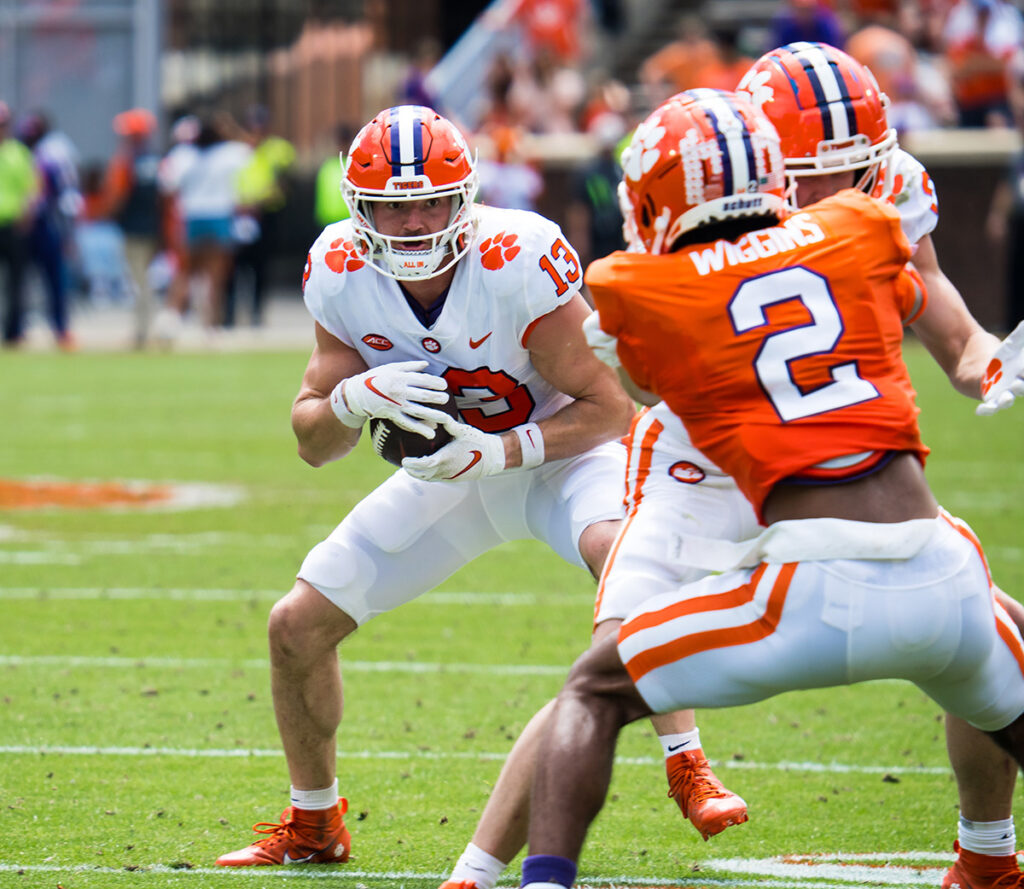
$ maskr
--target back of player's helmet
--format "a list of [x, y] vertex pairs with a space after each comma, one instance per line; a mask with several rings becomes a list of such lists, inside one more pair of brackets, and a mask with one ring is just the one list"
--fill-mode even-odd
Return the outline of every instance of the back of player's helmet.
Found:
[[896, 131], [888, 126], [886, 114], [889, 100], [881, 91], [870, 70], [843, 51], [827, 44], [802, 42], [789, 44], [770, 51], [757, 60], [741, 80], [736, 92], [746, 96], [768, 116], [780, 134], [787, 174], [792, 178], [826, 175], [849, 171], [862, 171], [853, 184], [864, 191], [880, 193], [888, 191], [881, 183], [892, 167], [887, 162], [897, 147]]
[[669, 252], [682, 235], [696, 229], [742, 217], [781, 217], [784, 213], [784, 170], [777, 132], [764, 114], [736, 94], [718, 90], [702, 89], [681, 92], [662, 103], [639, 125], [622, 156], [623, 177], [619, 187], [619, 198], [624, 217], [624, 232], [630, 251], [656, 254]]
[[[351, 214], [354, 236], [368, 263], [384, 275], [403, 281], [435, 277], [453, 266], [468, 250], [474, 223], [471, 208], [478, 183], [475, 161], [461, 133], [452, 123], [433, 110], [422, 106], [402, 105], [382, 111], [358, 133], [349, 152], [341, 188]], [[453, 198], [447, 227], [429, 236], [407, 237], [381, 234], [374, 224], [374, 208], [377, 203], [414, 201], [448, 197]], [[419, 248], [427, 240], [427, 249]]]

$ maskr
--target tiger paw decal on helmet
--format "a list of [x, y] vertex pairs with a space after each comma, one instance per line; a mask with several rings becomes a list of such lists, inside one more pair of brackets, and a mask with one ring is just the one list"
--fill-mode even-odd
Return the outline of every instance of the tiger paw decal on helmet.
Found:
[[507, 234], [503, 231], [483, 241], [480, 245], [479, 249], [482, 255], [481, 263], [487, 270], [499, 270], [508, 262], [515, 258], [521, 250], [520, 246], [516, 244], [517, 234]]
[[364, 266], [365, 262], [361, 257], [360, 253], [352, 240], [338, 239], [330, 243], [330, 248], [325, 257], [325, 263], [332, 271], [339, 273], [356, 271]]

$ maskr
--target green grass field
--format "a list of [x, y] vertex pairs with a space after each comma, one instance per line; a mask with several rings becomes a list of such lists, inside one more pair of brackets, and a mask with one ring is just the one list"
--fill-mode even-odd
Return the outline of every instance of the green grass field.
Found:
[[[355, 847], [348, 866], [225, 870], [212, 867], [217, 855], [248, 843], [253, 822], [275, 819], [287, 803], [288, 784], [269, 697], [264, 623], [271, 603], [287, 589], [303, 556], [389, 469], [364, 443], [346, 461], [315, 471], [297, 459], [287, 417], [307, 356], [305, 354], [0, 354], [0, 479], [147, 480], [229, 485], [247, 495], [239, 505], [170, 510], [10, 509], [0, 514], [0, 887], [62, 887], [66, 889], [312, 886], [436, 888], [468, 840], [502, 761], [524, 721], [559, 687], [567, 667], [588, 641], [593, 583], [535, 542], [510, 543], [465, 568], [435, 592], [366, 626], [342, 648], [347, 691], [339, 773]], [[876, 683], [851, 688], [786, 695], [751, 708], [703, 712], [699, 720], [706, 749], [722, 778], [748, 801], [752, 820], [704, 843], [666, 797], [660, 750], [648, 725], [632, 725], [621, 739], [612, 794], [585, 848], [580, 881], [592, 886], [935, 886], [950, 856], [958, 807], [937, 708], [911, 685]], [[969, 521], [984, 541], [998, 582], [1014, 595], [1024, 594], [1024, 406], [989, 419], [978, 419], [919, 348], [910, 345], [907, 354], [919, 392], [932, 484], [947, 508]], [[518, 863], [507, 871], [505, 884], [518, 885]]]

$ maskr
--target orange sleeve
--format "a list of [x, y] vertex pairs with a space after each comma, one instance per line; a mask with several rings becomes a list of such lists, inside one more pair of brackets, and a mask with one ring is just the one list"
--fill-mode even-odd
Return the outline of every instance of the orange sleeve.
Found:
[[636, 385], [651, 392], [650, 372], [635, 346], [636, 339], [628, 335], [623, 301], [618, 291], [628, 288], [631, 270], [627, 259], [620, 263], [616, 262], [616, 257], [627, 254], [615, 253], [591, 263], [585, 274], [585, 282], [590, 291], [595, 307], [599, 313], [601, 330], [619, 339], [618, 354], [625, 370]]
[[916, 322], [927, 307], [928, 297], [926, 286], [919, 272], [912, 266], [907, 265], [902, 271], [897, 281], [897, 296], [904, 327]]

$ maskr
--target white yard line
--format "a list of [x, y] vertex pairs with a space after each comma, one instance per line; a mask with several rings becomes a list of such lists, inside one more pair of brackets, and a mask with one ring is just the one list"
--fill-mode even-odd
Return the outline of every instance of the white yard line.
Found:
[[[226, 601], [248, 602], [254, 599], [274, 601], [287, 593], [286, 589], [229, 589], [124, 587], [0, 587], [0, 600], [115, 600]], [[538, 594], [530, 592], [499, 593], [470, 591], [433, 591], [424, 594], [423, 600], [433, 604], [504, 606], [533, 606], [539, 604], [587, 607], [593, 605], [593, 597], [589, 593], [571, 594]], [[65, 554], [63, 564], [77, 564], [79, 559]], [[26, 554], [30, 564], [35, 564], [40, 552]], [[0, 562], [4, 561], [5, 553], [0, 549]]]
[[[189, 758], [251, 758], [282, 757], [281, 750], [274, 748], [187, 748], [165, 747], [29, 745], [0, 745], [0, 755], [67, 755], [140, 757], [165, 756]], [[799, 762], [795, 761], [761, 762], [742, 760], [711, 760], [713, 767], [753, 771], [771, 771], [846, 774], [945, 775], [951, 773], [948, 766], [859, 765], [838, 763]], [[497, 752], [342, 750], [340, 756], [345, 759], [384, 760], [432, 760], [436, 761], [459, 760], [503, 761], [508, 754]], [[615, 760], [618, 766], [660, 766], [664, 760], [653, 757], [620, 757]]]
[[[0, 863], [0, 873], [95, 874], [131, 874], [132, 878], [159, 877], [168, 875], [205, 877], [214, 875], [234, 879], [298, 878], [384, 881], [392, 885], [397, 880], [437, 881], [446, 879], [449, 873], [404, 871], [388, 872], [356, 870], [345, 867], [318, 869], [299, 867], [218, 868], [211, 867], [173, 868], [163, 864], [141, 865], [129, 872], [123, 867], [105, 867], [88, 864], [64, 865]], [[702, 886], [735, 889], [743, 887], [762, 887], [772, 889], [848, 889], [852, 886], [870, 886], [876, 889], [900, 889], [907, 886], [936, 886], [947, 866], [909, 869], [899, 868], [849, 868], [851, 872], [840, 869], [834, 875], [831, 867], [826, 874], [817, 863], [804, 868], [813, 879], [806, 879], [795, 865], [791, 871], [784, 871], [786, 879], [750, 879], [709, 876], [704, 869], [696, 881]], [[581, 875], [577, 882], [582, 888], [615, 886], [672, 887], [693, 886], [695, 881], [687, 879], [627, 876]], [[734, 859], [729, 862], [738, 865], [741, 872], [756, 874], [760, 865], [769, 866], [778, 859]], [[921, 859], [935, 860], [944, 857], [933, 853], [910, 853]], [[515, 886], [505, 878], [498, 886]], [[703, 868], [712, 868], [711, 862]]]

